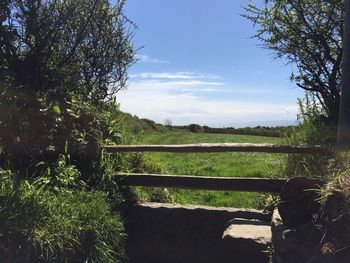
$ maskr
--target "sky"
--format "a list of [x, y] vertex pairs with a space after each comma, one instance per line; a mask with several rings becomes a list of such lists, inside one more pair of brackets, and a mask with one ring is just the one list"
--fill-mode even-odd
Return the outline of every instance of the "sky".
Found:
[[275, 125], [295, 122], [297, 112], [297, 98], [303, 96], [303, 92], [288, 80], [293, 67], [282, 60], [275, 60], [272, 51], [263, 48], [258, 40], [250, 38], [256, 32], [251, 22], [241, 16], [249, 0], [128, 0], [125, 7], [125, 13], [137, 26], [134, 39], [138, 61], [129, 69], [129, 80], [127, 89], [119, 92], [117, 97], [121, 110], [134, 114], [141, 118], [149, 118], [161, 124], [170, 119], [173, 125], [184, 125], [194, 123], [216, 127], [235, 127], [261, 125]]

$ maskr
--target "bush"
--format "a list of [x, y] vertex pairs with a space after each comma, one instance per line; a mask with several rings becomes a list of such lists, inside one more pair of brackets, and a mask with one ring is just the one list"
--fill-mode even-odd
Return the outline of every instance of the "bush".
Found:
[[46, 96], [39, 96], [36, 94], [21, 92], [12, 92], [10, 88], [0, 87], [0, 91], [2, 95], [0, 99], [0, 143], [2, 150], [0, 154], [0, 166], [9, 168], [19, 172], [23, 178], [37, 170], [37, 164], [43, 162], [51, 164], [55, 162], [61, 153], [69, 153], [72, 161], [81, 171], [83, 175], [92, 162], [98, 160], [99, 156], [99, 144], [102, 139], [103, 132], [103, 127], [97, 118], [96, 109], [86, 103], [81, 103], [73, 98], [69, 101], [66, 101], [64, 106], [52, 103], [47, 100]]
[[202, 126], [201, 126], [197, 124], [192, 124], [188, 125], [188, 127], [189, 131], [194, 132], [202, 132], [203, 130]]
[[[332, 152], [334, 150], [336, 135], [336, 130], [332, 127], [327, 126], [325, 120], [325, 114], [312, 99], [313, 98], [307, 95], [305, 101], [299, 101], [301, 121], [298, 127], [295, 127], [292, 132], [290, 132], [283, 137], [284, 143], [292, 145], [319, 145], [328, 149]], [[289, 154], [286, 159], [284, 170], [284, 175], [288, 177], [300, 176], [315, 177], [327, 177], [329, 173], [329, 169], [332, 164], [334, 154], [330, 153], [330, 154], [305, 155], [297, 154]]]

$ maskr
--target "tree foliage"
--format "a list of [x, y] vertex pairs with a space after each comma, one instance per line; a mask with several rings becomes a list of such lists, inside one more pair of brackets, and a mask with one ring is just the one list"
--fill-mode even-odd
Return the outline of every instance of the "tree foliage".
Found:
[[340, 81], [342, 54], [343, 25], [344, 21], [344, 6], [342, 0], [265, 0], [261, 7], [251, 3], [245, 8], [246, 12], [244, 16], [252, 21], [258, 28], [254, 37], [262, 41], [264, 46], [274, 51], [275, 57], [286, 59], [287, 62], [294, 64], [297, 68], [297, 72], [291, 74], [291, 80], [296, 82], [299, 87], [313, 94], [318, 100], [322, 107], [325, 111], [330, 124], [335, 124], [338, 119], [338, 114], [340, 98]]
[[134, 25], [123, 13], [124, 0], [120, 0], [113, 6], [106, 0], [5, 0], [0, 2], [0, 166], [6, 165], [25, 174], [30, 172], [29, 168], [37, 169], [37, 163], [44, 161], [54, 162], [60, 153], [70, 153], [73, 163], [81, 169], [86, 169], [85, 174], [91, 174], [92, 162], [99, 158], [100, 146], [104, 139], [109, 136], [107, 124], [100, 118], [108, 101], [116, 107], [112, 95], [126, 85], [128, 67], [134, 62], [134, 49], [132, 43]]
[[0, 79], [10, 84], [15, 88], [44, 93], [54, 100], [59, 100], [73, 94], [79, 95], [82, 99], [89, 100], [95, 103], [104, 99], [124, 87], [127, 79], [126, 71], [134, 61], [134, 50], [131, 42], [133, 34], [133, 25], [123, 14], [124, 0], [119, 0], [115, 6], [110, 5], [109, 0], [86, 0], [82, 1], [70, 0], [2, 0], [0, 6]]

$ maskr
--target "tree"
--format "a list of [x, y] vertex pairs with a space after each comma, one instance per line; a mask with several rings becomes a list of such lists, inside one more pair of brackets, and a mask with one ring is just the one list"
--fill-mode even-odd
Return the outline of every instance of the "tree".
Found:
[[172, 126], [172, 121], [170, 119], [165, 119], [164, 124], [164, 125], [169, 127]]
[[249, 4], [245, 9], [247, 13], [244, 16], [252, 21], [258, 28], [254, 37], [262, 41], [264, 46], [274, 51], [275, 57], [284, 59], [289, 63], [296, 65], [298, 72], [291, 74], [291, 80], [296, 82], [297, 86], [314, 95], [322, 107], [326, 114], [328, 124], [337, 125], [340, 99], [341, 68], [342, 56], [342, 47], [344, 23], [344, 7], [343, 0], [266, 0], [261, 8], [253, 4]]
[[132, 45], [133, 29], [134, 25], [123, 14], [124, 0], [118, 0], [115, 6], [110, 5], [109, 0], [1, 0], [0, 5], [0, 149], [0, 166], [10, 163], [15, 169], [26, 175], [30, 166], [36, 168], [36, 164], [42, 161], [55, 162], [61, 153], [69, 153], [77, 167], [92, 167], [91, 162], [99, 158], [100, 143], [109, 135], [108, 122], [104, 120], [103, 110], [110, 102], [114, 107], [113, 94], [125, 86], [127, 78], [127, 69], [134, 61], [134, 50]]
[[66, 98], [74, 94], [85, 100], [89, 100], [95, 103], [105, 99], [125, 86], [127, 78], [127, 69], [134, 61], [134, 50], [131, 42], [133, 34], [133, 24], [123, 15], [124, 0], [119, 0], [115, 6], [111, 6], [108, 0], [2, 0], [0, 4], [0, 79], [10, 84], [13, 88], [44, 94], [56, 100]]
[[190, 124], [189, 126], [188, 124], [188, 129], [192, 132], [202, 132], [203, 130], [203, 129], [200, 125], [196, 124]]

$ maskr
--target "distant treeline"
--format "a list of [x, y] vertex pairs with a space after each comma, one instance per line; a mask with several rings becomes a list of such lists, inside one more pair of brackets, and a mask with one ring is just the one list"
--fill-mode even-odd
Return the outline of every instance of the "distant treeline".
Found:
[[134, 134], [138, 134], [144, 132], [156, 131], [161, 132], [166, 132], [172, 130], [183, 130], [193, 132], [203, 132], [208, 133], [229, 134], [252, 135], [258, 136], [279, 137], [288, 134], [294, 130], [296, 126], [278, 126], [272, 127], [262, 126], [239, 128], [230, 127], [222, 128], [215, 128], [207, 126], [202, 126], [197, 124], [193, 124], [182, 126], [178, 126], [166, 125], [160, 124], [148, 119], [144, 118], [139, 118], [135, 115], [132, 115], [128, 113], [120, 112], [121, 117], [126, 124], [128, 131]]
[[188, 130], [192, 132], [218, 133], [223, 134], [230, 134], [253, 135], [259, 136], [276, 137], [280, 137], [291, 132], [295, 127], [296, 126], [278, 126], [274, 127], [260, 126], [253, 127], [237, 128], [232, 127], [222, 128], [214, 128], [206, 126], [202, 126], [197, 124], [189, 124], [191, 125], [183, 126], [174, 126], [174, 128]]

